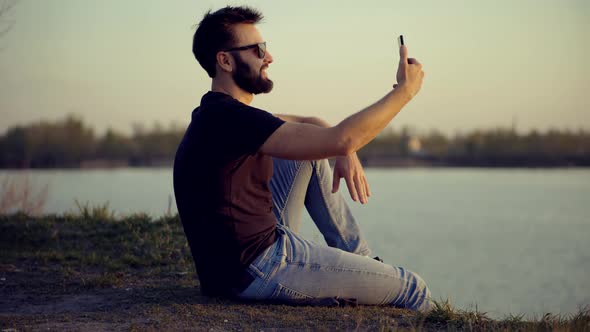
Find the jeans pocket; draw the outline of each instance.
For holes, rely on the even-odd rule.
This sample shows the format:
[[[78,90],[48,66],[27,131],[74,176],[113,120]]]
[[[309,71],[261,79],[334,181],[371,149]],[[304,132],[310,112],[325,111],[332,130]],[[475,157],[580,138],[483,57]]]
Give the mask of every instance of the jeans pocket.
[[[277,231],[277,235],[276,248],[271,258],[275,263],[278,263],[278,265],[282,265],[287,262],[288,253],[290,244],[289,237],[285,230],[278,226]]]
[[[276,288],[270,298],[270,300],[292,303],[302,303],[306,301],[313,300],[313,297],[298,291],[294,290],[279,283],[278,282]]]

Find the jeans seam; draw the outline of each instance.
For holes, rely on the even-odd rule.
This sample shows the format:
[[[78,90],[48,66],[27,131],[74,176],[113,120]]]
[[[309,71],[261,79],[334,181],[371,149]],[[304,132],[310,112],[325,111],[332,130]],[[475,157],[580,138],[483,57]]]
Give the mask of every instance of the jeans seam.
[[[308,268],[312,268],[313,267],[328,270],[332,272],[349,272],[360,273],[370,275],[380,276],[397,279],[399,280],[404,278],[390,274],[381,272],[379,272],[360,269],[345,268],[337,266],[330,266],[318,264],[313,264],[302,262],[287,261],[285,265],[292,266],[296,266]]]
[[[286,291],[295,294],[296,296],[303,297],[309,299],[313,299],[314,297],[306,293],[292,289],[291,287],[286,286],[283,284],[279,282],[277,282],[277,287],[275,291],[272,295],[276,298],[280,293],[281,288]]]
[[[248,272],[254,277],[264,278],[265,276],[265,275],[258,267],[253,264],[252,263],[249,267]]]
[[[295,181],[300,171],[301,167],[303,163],[299,161],[295,161],[296,165],[297,165],[295,173],[293,177],[293,181],[289,184],[289,190],[285,198],[285,203],[279,214],[281,218],[282,223],[285,224],[284,219],[284,215],[286,208],[288,204],[287,203],[289,199],[293,189]]]
[[[261,281],[260,285],[256,290],[256,292],[257,296],[261,296],[263,294],[263,290],[268,287],[271,281],[272,277],[276,274],[276,270],[277,270],[280,264],[275,261],[270,260],[271,265],[268,273],[263,273],[264,277],[260,277]]]

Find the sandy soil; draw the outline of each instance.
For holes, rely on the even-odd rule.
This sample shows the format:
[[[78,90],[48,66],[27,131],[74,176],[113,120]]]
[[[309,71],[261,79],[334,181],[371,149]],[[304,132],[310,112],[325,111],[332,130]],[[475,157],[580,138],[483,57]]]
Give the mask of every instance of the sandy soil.
[[[193,330],[222,331],[231,330],[242,331],[311,330],[370,330],[384,326],[409,327],[405,311],[392,308],[374,307],[345,307],[341,308],[305,307],[244,303],[202,296],[198,284],[187,274],[180,273],[157,278],[128,273],[120,273],[116,286],[96,286],[97,282],[101,277],[100,273],[79,274],[65,278],[47,268],[0,265],[0,330],[80,330],[84,331],[107,330]]]

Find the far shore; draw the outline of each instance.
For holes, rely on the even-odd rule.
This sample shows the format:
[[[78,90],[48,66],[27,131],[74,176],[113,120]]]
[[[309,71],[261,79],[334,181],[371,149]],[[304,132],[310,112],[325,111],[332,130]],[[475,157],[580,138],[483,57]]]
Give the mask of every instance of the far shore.
[[[517,161],[507,160],[471,161],[446,161],[412,158],[389,158],[385,157],[373,158],[369,158],[360,156],[361,162],[365,168],[515,168],[526,169],[547,168],[551,169],[556,168],[586,168],[590,167],[590,163],[578,161],[571,161],[563,160],[542,162],[521,160]],[[72,165],[57,165],[54,167],[40,167],[20,165],[14,165],[11,167],[0,167],[0,170],[40,170],[63,169],[67,170],[71,169],[75,170],[79,169],[88,170],[133,168],[173,168],[173,160],[162,159],[143,163],[131,162],[124,160],[109,160],[99,159],[97,160],[88,160]],[[333,164],[333,158],[330,163]]]

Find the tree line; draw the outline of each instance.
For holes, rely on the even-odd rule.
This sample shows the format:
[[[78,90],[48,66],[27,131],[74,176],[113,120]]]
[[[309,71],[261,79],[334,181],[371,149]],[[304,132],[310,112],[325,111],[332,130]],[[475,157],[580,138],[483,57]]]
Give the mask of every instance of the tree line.
[[[534,130],[522,135],[510,128],[501,128],[473,131],[449,137],[436,130],[420,135],[405,127],[398,130],[389,128],[357,153],[365,165],[395,165],[402,161],[408,164],[462,166],[590,166],[590,131],[551,130],[544,132]],[[154,126],[150,131],[137,126],[130,136],[108,129],[104,135],[96,135],[93,129],[76,116],[69,116],[64,119],[53,122],[44,121],[29,125],[12,127],[0,138],[0,168],[72,168],[93,166],[140,166],[171,165],[178,145],[186,128]]]
[[[423,165],[490,167],[545,167],[568,166],[590,166],[590,132],[583,130],[574,131],[553,129],[543,132],[532,130],[525,134],[520,134],[511,128],[478,129],[448,137],[437,130],[433,130],[426,134],[414,134],[407,128],[403,128],[398,132],[391,129],[378,137],[359,152],[359,156],[369,161],[376,158],[382,158],[386,160],[392,160],[396,158],[413,160]],[[418,143],[412,147],[413,141]]]
[[[102,136],[97,136],[92,128],[83,123],[81,119],[73,116],[69,116],[64,119],[54,122],[41,122],[26,126],[19,126],[11,128],[0,138],[0,168],[55,168],[59,167],[70,168],[82,167],[92,161],[104,161],[103,165],[109,165],[109,162],[129,166],[147,166],[173,160],[177,146],[182,138],[185,130],[172,127],[167,129],[157,125],[152,130],[145,130],[137,126],[132,135],[125,135],[110,129]]]

